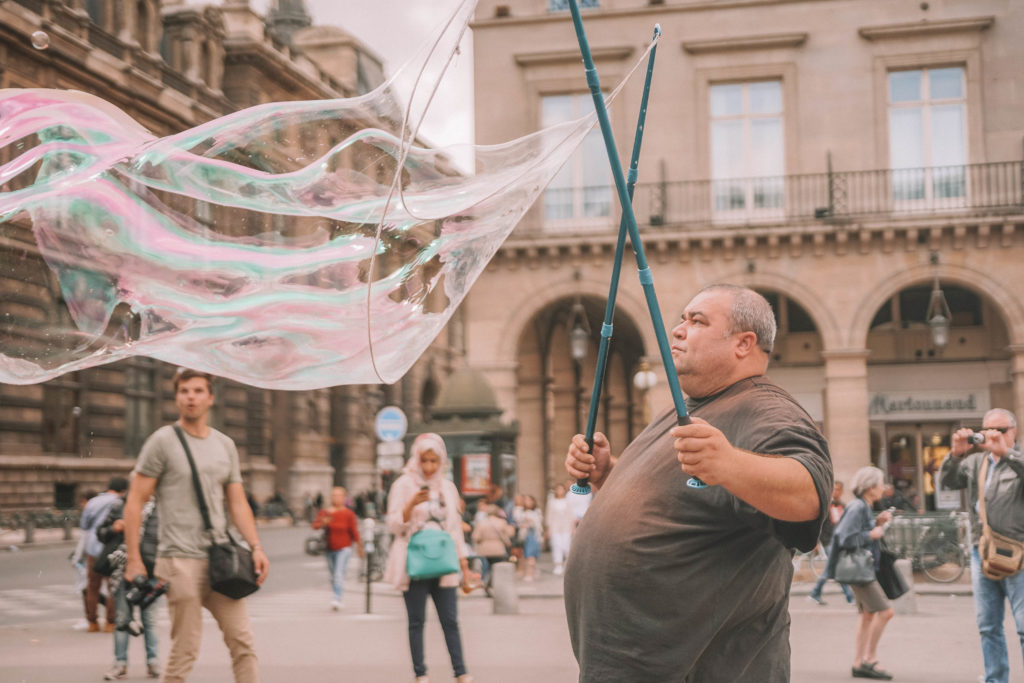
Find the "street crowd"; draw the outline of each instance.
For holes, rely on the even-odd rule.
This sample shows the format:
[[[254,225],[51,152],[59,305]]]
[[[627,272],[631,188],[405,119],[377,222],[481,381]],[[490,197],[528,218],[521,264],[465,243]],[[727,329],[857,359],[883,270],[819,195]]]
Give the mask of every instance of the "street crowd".
[[[555,574],[563,575],[568,630],[583,681],[781,682],[790,680],[789,608],[793,552],[828,547],[828,567],[809,597],[822,605],[823,583],[835,578],[861,616],[853,633],[851,677],[886,680],[899,676],[878,662],[878,644],[893,619],[892,593],[882,538],[899,499],[880,468],[864,466],[851,479],[852,498],[844,502],[844,486],[834,480],[828,446],[817,425],[792,397],[765,376],[776,330],[771,306],[757,292],[731,285],[710,285],[696,294],[672,331],[672,352],[688,415],[668,409],[619,452],[602,433],[573,437],[565,456],[566,480],[543,498],[495,487],[469,505],[445,474],[449,454],[440,434],[420,434],[412,443],[404,469],[388,490],[383,520],[391,541],[382,579],[404,595],[412,675],[418,683],[429,681],[423,642],[428,597],[438,613],[456,682],[472,682],[459,628],[457,594],[492,590],[493,564],[512,560],[523,583],[535,580],[542,547],[550,547]],[[244,598],[268,578],[271,565],[260,543],[251,500],[243,488],[235,443],[206,422],[214,400],[212,376],[183,368],[173,378],[179,420],[154,432],[143,446],[130,479],[113,477],[106,490],[83,504],[81,542],[73,557],[83,595],[86,631],[113,634],[113,662],[104,679],[126,678],[132,635],[144,636],[146,675],[169,683],[186,680],[199,653],[202,612],[211,612],[229,650],[236,683],[259,681],[259,662]],[[966,491],[972,526],[971,576],[986,683],[1009,683],[1008,651],[1002,623],[1007,600],[1024,647],[1024,464],[1018,447],[1016,417],[998,407],[987,412],[980,427],[957,430],[938,475],[944,488]],[[341,487],[305,500],[306,519],[322,538],[326,565],[325,609],[341,609],[349,558],[365,555],[355,503]],[[154,628],[154,604],[165,599],[171,622],[171,643],[162,650]],[[593,497],[567,496],[568,482],[588,478]]]

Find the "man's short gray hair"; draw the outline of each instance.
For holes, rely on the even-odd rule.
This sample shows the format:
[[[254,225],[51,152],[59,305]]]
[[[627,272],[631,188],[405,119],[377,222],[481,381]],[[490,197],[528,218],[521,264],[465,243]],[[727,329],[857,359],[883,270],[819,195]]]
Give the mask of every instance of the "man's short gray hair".
[[[1004,417],[1008,421],[1011,428],[1017,428],[1017,423],[1014,414],[1008,410],[1000,408],[994,408],[986,412],[983,419],[983,424],[990,416],[997,415]]]
[[[882,470],[873,466],[868,466],[858,470],[853,477],[851,484],[854,495],[859,498],[868,490],[884,482],[884,474]]]
[[[726,291],[734,295],[730,312],[732,324],[732,333],[745,332],[755,332],[758,347],[769,355],[772,351],[777,330],[777,324],[769,302],[759,293],[749,288],[737,285],[721,283],[707,285],[700,290],[698,294],[710,291]]]

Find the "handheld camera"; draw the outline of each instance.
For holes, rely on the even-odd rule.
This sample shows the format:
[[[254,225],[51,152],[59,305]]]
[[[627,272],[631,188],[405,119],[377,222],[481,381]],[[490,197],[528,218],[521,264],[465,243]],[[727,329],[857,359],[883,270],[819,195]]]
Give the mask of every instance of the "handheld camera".
[[[126,582],[126,589],[125,598],[131,614],[130,621],[126,624],[118,625],[118,630],[125,631],[134,636],[142,635],[144,629],[141,619],[141,611],[147,608],[168,590],[169,584],[156,578],[148,578],[144,575],[137,575],[130,584]],[[136,606],[139,610],[139,615],[136,614]]]
[[[967,440],[969,444],[975,445],[979,445],[983,444],[986,440],[986,434],[979,432],[973,432],[967,436]]]

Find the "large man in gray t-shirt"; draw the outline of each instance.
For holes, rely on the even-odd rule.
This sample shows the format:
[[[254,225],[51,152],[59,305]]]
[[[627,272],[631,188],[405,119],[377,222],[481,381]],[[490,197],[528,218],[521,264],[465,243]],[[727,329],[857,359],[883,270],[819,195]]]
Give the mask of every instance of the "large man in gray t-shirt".
[[[139,549],[138,532],[143,504],[155,493],[160,520],[155,576],[170,583],[167,595],[171,623],[171,649],[162,683],[185,681],[198,655],[202,628],[202,608],[209,610],[221,629],[230,651],[235,683],[256,683],[259,679],[258,664],[245,599],[235,600],[214,591],[209,587],[207,551],[213,541],[227,541],[227,511],[238,530],[253,550],[253,560],[260,584],[266,577],[270,564],[259,542],[252,510],[244,494],[236,446],[229,437],[206,424],[214,399],[211,375],[183,369],[175,377],[174,386],[180,426],[193,457],[213,529],[211,534],[206,531],[186,454],[172,426],[164,426],[152,434],[143,445],[124,512],[127,561],[125,580],[145,573]]]
[[[698,293],[685,309],[682,322],[673,329],[672,353],[693,424],[677,427],[673,410],[658,416],[616,460],[605,436],[595,433],[593,454],[589,453],[583,435],[575,435],[566,458],[567,471],[574,477],[589,477],[596,494],[576,533],[566,572],[565,599],[572,645],[580,665],[580,681],[610,683],[656,681],[780,683],[790,680],[788,596],[793,572],[789,548],[813,549],[827,511],[832,489],[832,469],[826,442],[813,421],[789,394],[763,377],[777,328],[768,302],[751,289],[715,284]],[[707,489],[688,485],[691,474],[706,482]]]

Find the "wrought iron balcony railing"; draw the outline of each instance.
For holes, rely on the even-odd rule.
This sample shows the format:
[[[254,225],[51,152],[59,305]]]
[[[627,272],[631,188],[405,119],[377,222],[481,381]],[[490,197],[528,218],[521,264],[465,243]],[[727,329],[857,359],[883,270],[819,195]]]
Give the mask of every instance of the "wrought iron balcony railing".
[[[686,228],[811,222],[844,218],[895,217],[914,215],[970,215],[1024,211],[1024,160],[959,166],[843,172],[735,179],[644,183],[637,184],[633,203],[638,223],[643,227],[673,226]],[[558,233],[617,230],[618,210],[614,187],[599,186],[548,189],[539,203],[540,226],[521,226],[527,231]]]

